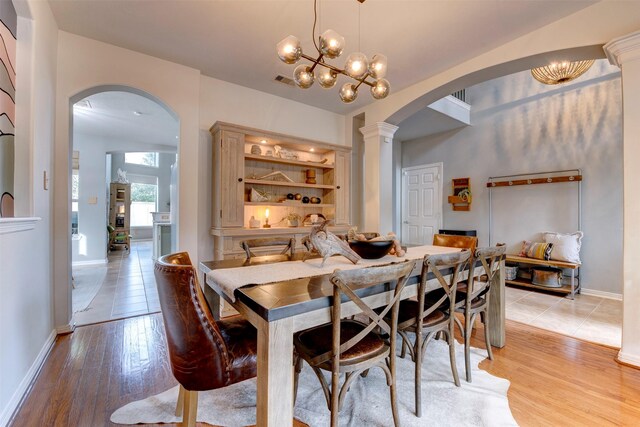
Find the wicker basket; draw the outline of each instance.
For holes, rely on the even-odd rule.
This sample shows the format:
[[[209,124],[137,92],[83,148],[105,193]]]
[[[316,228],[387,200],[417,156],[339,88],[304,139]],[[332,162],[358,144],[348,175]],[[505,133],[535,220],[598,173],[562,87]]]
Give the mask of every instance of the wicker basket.
[[[516,266],[505,266],[505,280],[515,280],[517,276],[518,268],[517,264]]]

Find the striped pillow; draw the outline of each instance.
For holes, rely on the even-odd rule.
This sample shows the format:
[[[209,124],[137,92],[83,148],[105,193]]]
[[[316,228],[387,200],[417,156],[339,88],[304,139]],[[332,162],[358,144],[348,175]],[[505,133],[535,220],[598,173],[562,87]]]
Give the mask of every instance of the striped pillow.
[[[522,249],[519,256],[537,259],[545,260],[549,260],[553,247],[553,243],[538,243],[525,240],[523,242]]]

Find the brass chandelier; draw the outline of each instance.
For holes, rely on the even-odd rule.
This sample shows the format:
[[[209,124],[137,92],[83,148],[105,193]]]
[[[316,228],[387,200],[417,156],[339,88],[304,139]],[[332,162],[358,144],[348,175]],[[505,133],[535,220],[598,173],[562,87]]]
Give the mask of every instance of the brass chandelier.
[[[595,60],[581,60],[583,61],[568,62],[570,61],[555,62],[543,67],[534,68],[531,71],[532,76],[537,80],[542,83],[550,85],[554,85],[568,82],[573,80],[585,73],[593,64]]]
[[[355,52],[348,55],[343,69],[337,67],[327,63],[326,59],[336,59],[342,54],[345,44],[345,39],[336,32],[330,29],[327,30],[318,37],[318,44],[315,38],[315,30],[317,19],[317,0],[314,0],[314,21],[312,33],[312,38],[317,54],[317,58],[303,53],[298,37],[290,35],[277,44],[277,52],[280,59],[287,64],[294,64],[303,58],[311,62],[311,64],[301,64],[294,69],[293,78],[296,85],[304,89],[311,87],[316,79],[323,88],[330,88],[335,87],[339,73],[356,81],[343,84],[339,92],[340,99],[347,104],[357,100],[358,90],[362,84],[369,86],[371,94],[375,99],[384,99],[389,93],[391,84],[385,79],[387,68],[387,57],[381,54],[375,54],[369,62],[366,55],[360,52]],[[357,0],[361,3],[365,0]]]

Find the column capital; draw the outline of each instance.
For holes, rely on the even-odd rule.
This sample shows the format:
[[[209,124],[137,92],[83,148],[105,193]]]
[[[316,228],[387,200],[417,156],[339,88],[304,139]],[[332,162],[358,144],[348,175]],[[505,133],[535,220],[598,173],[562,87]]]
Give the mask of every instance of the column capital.
[[[372,137],[380,136],[385,138],[385,142],[391,142],[392,139],[395,133],[398,129],[398,126],[392,125],[388,123],[384,122],[376,122],[376,123],[362,127],[359,130],[364,137],[365,141]]]
[[[640,59],[640,31],[636,31],[636,32],[614,39],[604,45],[603,49],[610,63],[619,67],[626,62]]]

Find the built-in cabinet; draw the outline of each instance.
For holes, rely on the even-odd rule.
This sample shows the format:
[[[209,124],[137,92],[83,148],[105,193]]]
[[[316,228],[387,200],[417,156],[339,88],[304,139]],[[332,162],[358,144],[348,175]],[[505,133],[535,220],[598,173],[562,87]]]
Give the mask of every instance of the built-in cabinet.
[[[316,215],[332,220],[333,231],[345,232],[350,226],[350,194],[351,148],[218,122],[211,128],[213,148],[212,225],[211,233],[214,237],[215,259],[222,259],[244,255],[238,243],[246,239],[274,236],[294,236],[297,242],[310,232],[309,216]],[[297,216],[301,219],[307,218],[306,222],[297,227],[288,227],[287,217]],[[264,228],[268,209],[270,228]],[[259,224],[259,228],[251,228],[251,218]]]

